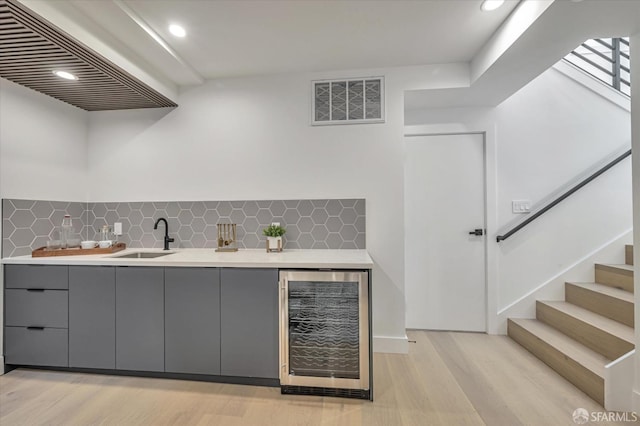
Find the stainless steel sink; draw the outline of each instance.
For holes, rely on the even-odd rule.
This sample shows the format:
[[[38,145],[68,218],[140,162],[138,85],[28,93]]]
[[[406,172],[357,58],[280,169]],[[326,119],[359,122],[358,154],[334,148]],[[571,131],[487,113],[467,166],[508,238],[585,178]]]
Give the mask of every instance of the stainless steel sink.
[[[150,259],[170,255],[175,253],[173,252],[135,252],[121,255],[111,256],[114,258],[138,259]]]

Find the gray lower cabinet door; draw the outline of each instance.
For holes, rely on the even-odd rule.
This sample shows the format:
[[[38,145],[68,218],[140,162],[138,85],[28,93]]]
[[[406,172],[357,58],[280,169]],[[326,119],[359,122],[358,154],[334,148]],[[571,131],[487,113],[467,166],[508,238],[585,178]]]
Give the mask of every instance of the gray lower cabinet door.
[[[54,265],[4,265],[5,281],[5,288],[45,289],[68,289],[68,266]]]
[[[68,290],[44,290],[32,291],[25,289],[5,289],[5,326],[40,326],[56,328],[68,328]]]
[[[278,378],[279,347],[278,320],[278,269],[241,269],[223,268],[221,272],[221,375],[234,376],[268,378]]]
[[[219,269],[213,268],[165,268],[165,372],[220,375],[220,296]]]
[[[69,266],[69,367],[111,369],[116,369],[115,354],[116,341],[115,334],[115,267],[89,266]]]
[[[68,367],[68,330],[60,328],[28,327],[10,327],[8,326],[4,328],[5,332],[5,363],[8,364],[42,366],[55,367]]]
[[[158,267],[116,267],[116,368],[123,370],[146,371],[164,371],[164,268]]]

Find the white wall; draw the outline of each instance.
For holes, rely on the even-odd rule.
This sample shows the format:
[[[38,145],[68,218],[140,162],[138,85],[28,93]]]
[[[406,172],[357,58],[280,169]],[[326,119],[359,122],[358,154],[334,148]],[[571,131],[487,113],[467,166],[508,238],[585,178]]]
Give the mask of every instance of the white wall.
[[[488,297],[494,297],[498,311],[525,295],[608,241],[631,228],[631,171],[629,158],[506,241],[495,243],[495,237],[521,216],[511,213],[511,201],[515,199],[530,199],[536,204],[611,153],[630,143],[630,115],[626,110],[606,100],[551,68],[496,108],[487,108],[407,111],[405,124],[433,129],[456,126],[472,130],[488,130],[489,145],[495,145],[495,205],[489,205],[489,214],[495,214],[497,229],[488,229],[491,268],[495,269],[496,292]],[[404,286],[416,285],[407,281]]]
[[[86,201],[87,191],[86,179],[87,145],[87,112],[4,79],[0,79],[0,198],[13,198],[76,201]]]
[[[634,265],[640,265],[640,226],[640,163],[637,153],[640,152],[640,98],[636,83],[632,89],[631,103],[632,127],[632,148],[636,154],[633,160],[633,194],[634,228]],[[635,356],[635,373],[633,403],[633,408],[636,413],[640,412],[640,351],[636,351]],[[640,274],[634,273],[634,280],[635,324],[640,324]],[[630,56],[633,58],[640,58],[640,32],[630,37]],[[632,81],[640,81],[640,68],[637,60],[633,60],[632,66],[631,77]],[[635,346],[640,348],[640,327],[635,327]]]
[[[2,79],[0,102],[1,157],[0,192],[1,197],[102,201],[182,200],[365,197],[367,201],[367,247],[374,259],[374,333],[379,343],[388,338],[388,350],[402,350],[407,339],[404,332],[403,163],[403,92],[410,89],[460,87],[468,84],[468,69],[460,64],[333,73],[283,75],[213,81],[181,93],[178,109],[99,112],[90,114]],[[528,198],[535,202],[629,140],[629,113],[600,99],[551,69],[497,108],[407,111],[406,124],[464,123],[474,130],[487,129],[488,144],[496,146],[497,184],[494,222],[502,227],[514,218],[510,211],[511,199]],[[597,198],[579,194],[514,238],[496,246],[496,307],[504,307],[574,262],[630,222],[629,185],[612,192],[602,181],[591,186],[600,188]],[[310,127],[310,79],[359,77],[365,75],[385,75],[387,120],[385,124]],[[590,233],[576,226],[575,209],[598,224]],[[601,179],[629,181],[627,164]],[[604,117],[609,127],[601,124]]]
[[[0,78],[0,199],[7,198],[39,199],[73,201],[86,201],[87,112]],[[3,315],[0,308],[0,375],[4,367],[2,344]],[[0,269],[0,288],[3,288],[3,273]],[[4,293],[0,291],[0,307],[5,306],[2,299]],[[0,222],[0,235],[2,235],[2,226]]]
[[[154,110],[90,113],[89,139],[89,199],[93,201],[291,199],[308,198],[366,198],[367,220],[367,248],[375,262],[373,274],[373,319],[376,350],[406,351],[404,319],[403,202],[403,163],[402,159],[403,93],[405,89],[419,87],[455,87],[469,83],[467,66],[449,65],[316,74],[295,74],[208,81],[205,85],[184,91],[179,98],[179,108],[169,111]],[[364,125],[310,126],[311,79],[343,78],[384,74],[386,89],[386,123]]]

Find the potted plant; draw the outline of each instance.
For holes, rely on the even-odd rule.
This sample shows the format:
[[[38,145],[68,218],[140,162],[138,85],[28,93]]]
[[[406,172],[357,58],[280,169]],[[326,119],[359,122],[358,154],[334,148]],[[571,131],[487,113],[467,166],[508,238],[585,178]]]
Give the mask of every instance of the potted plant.
[[[285,228],[281,227],[278,223],[274,223],[263,229],[263,233],[267,238],[267,246],[266,244],[267,251],[282,251],[283,245],[282,237],[286,232]]]

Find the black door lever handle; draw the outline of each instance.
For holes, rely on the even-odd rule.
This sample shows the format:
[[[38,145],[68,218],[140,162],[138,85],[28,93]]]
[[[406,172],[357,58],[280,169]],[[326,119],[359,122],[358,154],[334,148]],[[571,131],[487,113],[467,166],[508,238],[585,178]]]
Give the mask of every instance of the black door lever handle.
[[[476,229],[473,231],[469,232],[469,235],[481,236],[485,234],[484,233],[483,229]]]

